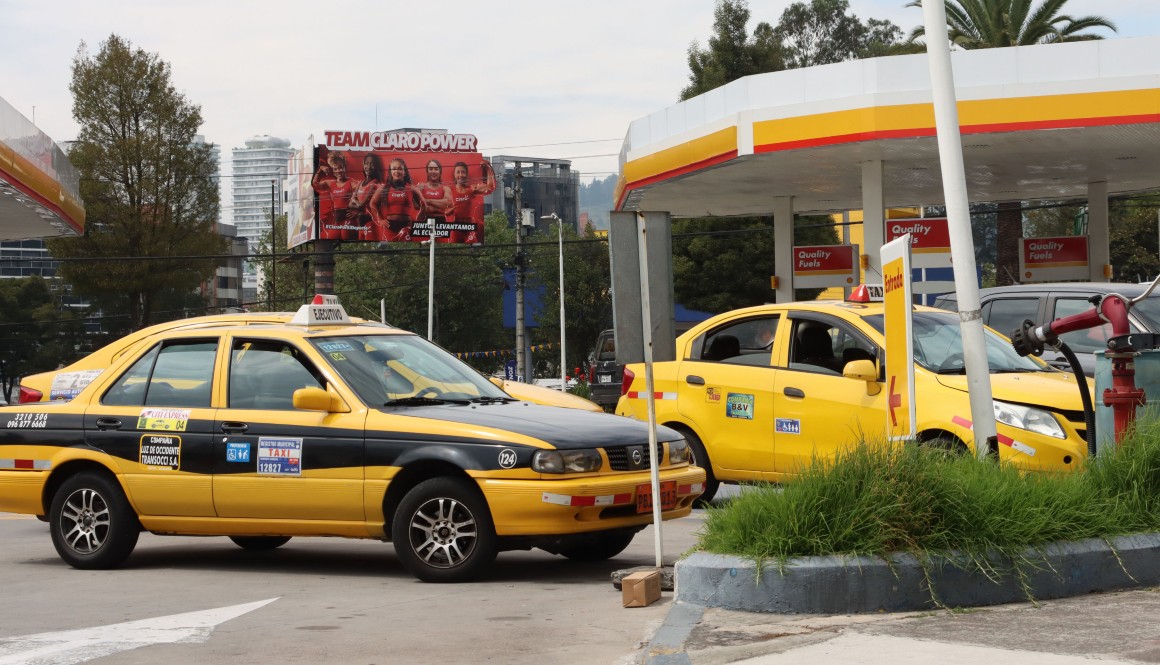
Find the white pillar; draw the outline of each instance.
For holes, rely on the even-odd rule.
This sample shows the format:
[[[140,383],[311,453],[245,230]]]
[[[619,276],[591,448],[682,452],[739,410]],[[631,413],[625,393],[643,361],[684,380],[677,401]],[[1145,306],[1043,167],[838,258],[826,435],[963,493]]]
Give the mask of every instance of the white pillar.
[[[885,242],[885,218],[883,184],[883,164],[881,160],[869,160],[862,163],[863,235],[864,242],[860,252],[868,257],[870,263],[863,276],[866,283],[876,284],[882,282],[882,268],[880,251]]]
[[[1110,282],[1112,276],[1105,272],[1105,266],[1110,266],[1109,226],[1108,203],[1108,182],[1091,182],[1088,186],[1088,225],[1089,247],[1089,267],[1090,281],[1097,282]]]
[[[774,197],[774,273],[778,278],[778,285],[775,291],[775,303],[786,303],[794,301],[793,267],[794,221],[792,197]]]

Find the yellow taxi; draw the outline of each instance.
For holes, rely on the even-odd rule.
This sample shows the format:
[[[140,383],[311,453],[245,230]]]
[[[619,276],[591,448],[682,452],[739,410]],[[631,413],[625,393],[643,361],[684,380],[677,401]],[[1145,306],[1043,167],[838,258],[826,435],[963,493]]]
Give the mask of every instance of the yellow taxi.
[[[226,314],[179,319],[150,326],[114,341],[66,367],[23,377],[18,388],[18,403],[65,400],[72,399],[84,387],[139,341],[161,332],[180,329],[184,330],[228,324],[239,325],[263,325],[285,323],[293,317],[293,312],[258,313]],[[489,379],[510,395],[533,403],[574,408],[603,413],[603,408],[596,403],[573,394],[530,384],[493,377]],[[351,322],[366,323],[364,319],[351,317]]]
[[[656,451],[661,496],[653,497],[648,428],[641,423],[609,414],[539,405],[514,399],[469,366],[420,336],[381,324],[351,321],[336,301],[323,298],[284,321],[224,321],[170,329],[139,337],[69,399],[0,407],[0,511],[39,515],[48,522],[53,543],[62,560],[80,569],[116,568],[132,553],[141,532],[227,536],[244,549],[275,549],[296,536],[335,536],[392,541],[402,566],[424,581],[454,582],[478,578],[501,550],[538,548],[583,561],[615,557],[653,518],[654,498],[665,520],[688,515],[704,484],[705,472],[689,463],[687,444],[679,432],[658,427]]]
[[[889,401],[884,382],[883,303],[877,302],[812,301],[760,306],[728,312],[704,321],[676,339],[676,361],[654,363],[654,396],[657,422],[683,433],[698,465],[708,470],[702,502],[711,499],[721,482],[789,481],[815,458],[831,458],[841,447],[863,441],[885,440]],[[1006,339],[987,328],[986,341],[1001,459],[1030,470],[1075,469],[1087,455],[1080,389],[1074,377],[1033,358],[1018,357]],[[917,440],[928,444],[974,450],[958,315],[932,308],[915,307],[913,317]],[[616,413],[644,420],[647,416],[647,395],[643,365],[628,365]]]

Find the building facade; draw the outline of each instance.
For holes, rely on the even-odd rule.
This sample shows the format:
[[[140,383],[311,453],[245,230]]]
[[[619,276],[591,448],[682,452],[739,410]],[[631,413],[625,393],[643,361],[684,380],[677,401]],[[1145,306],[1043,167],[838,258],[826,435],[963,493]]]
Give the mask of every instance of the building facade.
[[[520,204],[523,209],[533,209],[536,228],[546,232],[553,231],[555,222],[540,218],[554,213],[568,226],[576,230],[579,218],[579,173],[572,171],[570,160],[522,157],[501,155],[491,157],[490,161],[496,174],[497,187],[487,198],[487,211],[504,210],[513,225],[517,219],[515,190],[518,180],[520,191]]]
[[[236,229],[237,237],[246,239],[249,255],[255,254],[262,237],[271,230],[272,219],[281,212],[281,191],[283,180],[288,174],[288,163],[294,152],[289,140],[263,135],[248,139],[243,148],[233,148],[232,153],[232,165],[230,219]],[[252,263],[247,263],[243,269],[242,302],[252,302],[258,293],[259,279],[258,271]]]

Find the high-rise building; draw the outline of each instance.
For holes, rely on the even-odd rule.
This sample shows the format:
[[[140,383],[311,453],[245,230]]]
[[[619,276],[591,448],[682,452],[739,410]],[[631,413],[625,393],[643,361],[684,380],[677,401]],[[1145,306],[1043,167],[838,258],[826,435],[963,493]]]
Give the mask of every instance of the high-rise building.
[[[537,227],[550,231],[554,222],[546,222],[540,217],[554,213],[567,225],[576,229],[579,217],[579,173],[571,171],[571,160],[506,156],[502,155],[489,158],[496,175],[497,187],[487,198],[487,211],[504,210],[513,224],[518,217],[515,211],[515,197],[516,173],[520,174],[521,208],[533,209]]]
[[[273,216],[280,212],[282,180],[287,176],[288,162],[294,152],[289,140],[263,135],[246,140],[244,148],[234,148],[232,152],[232,183],[231,220],[237,231],[237,236],[247,240],[250,255],[255,253],[262,236],[270,231]],[[258,285],[258,275],[253,263],[247,263],[243,275],[242,296],[243,302],[252,302],[257,293]]]

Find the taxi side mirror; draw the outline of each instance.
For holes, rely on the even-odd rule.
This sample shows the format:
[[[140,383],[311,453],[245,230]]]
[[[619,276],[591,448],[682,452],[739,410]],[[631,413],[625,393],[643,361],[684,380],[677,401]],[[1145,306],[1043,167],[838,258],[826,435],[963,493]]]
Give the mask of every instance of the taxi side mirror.
[[[312,387],[306,387],[294,391],[292,398],[294,408],[301,410],[332,412],[348,412],[349,410],[338,396],[320,388]]]
[[[867,395],[876,395],[882,390],[882,386],[878,382],[878,374],[877,369],[873,361],[865,359],[854,360],[846,364],[843,369],[843,376],[847,378],[865,381],[867,385]]]

